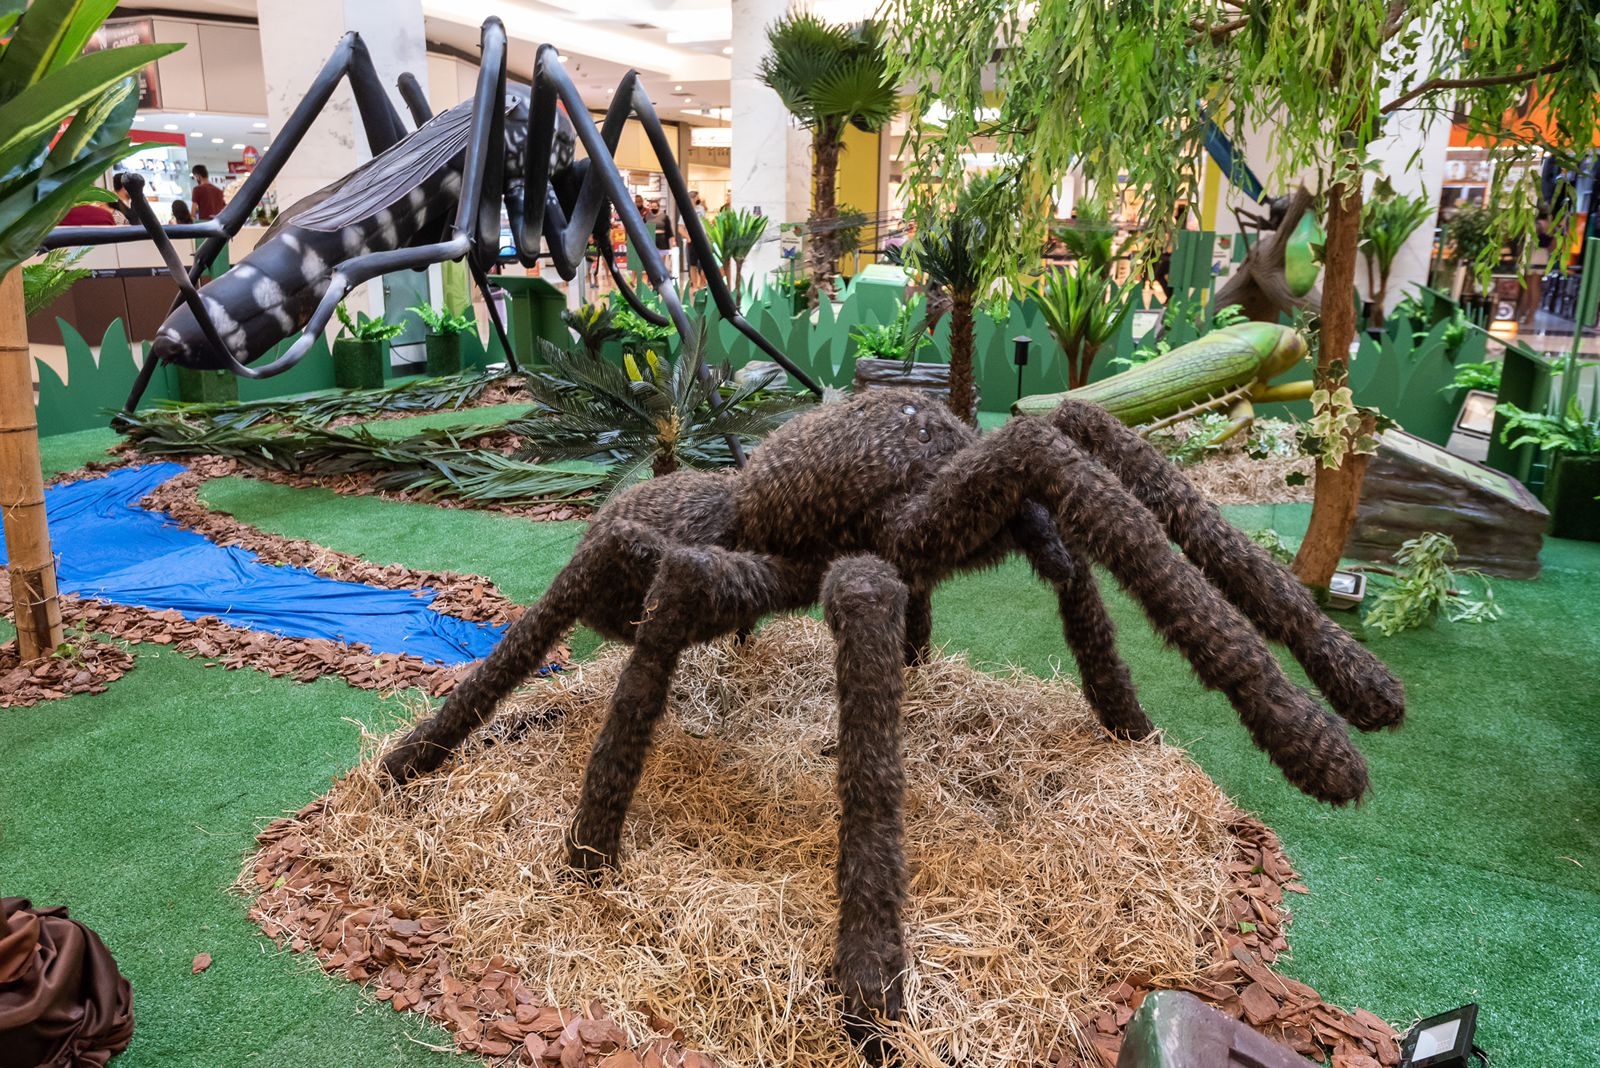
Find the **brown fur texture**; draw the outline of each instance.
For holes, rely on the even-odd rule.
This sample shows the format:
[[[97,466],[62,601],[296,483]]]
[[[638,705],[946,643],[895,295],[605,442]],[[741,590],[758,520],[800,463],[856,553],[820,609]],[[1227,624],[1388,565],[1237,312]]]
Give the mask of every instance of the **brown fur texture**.
[[[1153,730],[1115,648],[1115,632],[1087,563],[1099,563],[1136,598],[1163,637],[1187,657],[1203,684],[1225,693],[1256,742],[1298,788],[1334,805],[1358,800],[1368,788],[1366,768],[1340,720],[1286,678],[1261,634],[1286,644],[1343,718],[1363,730],[1399,724],[1404,708],[1401,686],[1379,662],[1325,617],[1296,580],[1235,529],[1142,439],[1098,408],[1069,401],[1047,419],[1016,419],[983,439],[942,405],[918,393],[891,388],[825,406],[775,431],[739,473],[681,473],[645,482],[598,513],[571,561],[480,667],[383,759],[397,784],[438,767],[578,620],[634,647],[593,750],[568,840],[568,861],[590,874],[618,865],[621,830],[679,655],[687,647],[727,633],[749,633],[762,616],[821,604],[836,639],[839,704],[840,908],[835,967],[846,1028],[872,1053],[879,1053],[872,1020],[898,1016],[906,960],[900,913],[907,886],[901,839],[900,667],[925,651],[931,627],[930,591],[948,576],[1021,552],[1058,594],[1066,641],[1081,671],[1084,693],[1108,731],[1137,739]]]

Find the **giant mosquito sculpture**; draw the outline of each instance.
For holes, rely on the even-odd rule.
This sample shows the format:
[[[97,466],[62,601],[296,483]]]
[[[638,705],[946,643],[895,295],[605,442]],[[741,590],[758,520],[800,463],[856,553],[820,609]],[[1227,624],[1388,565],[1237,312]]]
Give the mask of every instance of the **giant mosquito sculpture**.
[[[358,33],[347,34],[242,188],[215,220],[163,228],[143,196],[143,180],[134,174],[126,184],[139,226],[58,228],[47,238],[46,248],[151,239],[157,244],[181,294],[157,336],[125,407],[135,408],[159,362],[265,379],[298,364],[329,324],[340,301],[356,286],[386,273],[465,258],[479,287],[488,290],[487,268],[500,258],[500,202],[505,204],[519,261],[531,267],[540,259],[541,237],[560,276],[570,281],[582,266],[589,236],[608,248],[610,209],[614,207],[636,249],[655,248],[612,157],[627,119],[639,119],[658,158],[698,259],[715,260],[661,121],[633,71],[624,76],[598,128],[551,45],[539,48],[531,89],[507,85],[507,37],[500,20],[491,17],[481,28],[482,63],[475,97],[434,117],[414,76],[403,74],[398,88],[419,129],[407,135]],[[249,256],[203,289],[196,284],[256,207],[340,82],[347,76],[374,158],[351,174],[287,208]],[[690,359],[698,352],[697,339],[672,280],[658,256],[644,255],[645,274],[663,299],[665,317],[642,303],[607,256],[613,279],[632,308],[652,322],[675,325]],[[720,277],[708,271],[708,285],[719,312],[814,394],[822,389],[746,321]],[[185,270],[171,240],[202,238],[191,265]],[[298,330],[299,337],[282,356],[262,366],[253,362]],[[516,359],[491,301],[493,326],[513,366]],[[575,143],[582,143],[588,158],[575,160]]]

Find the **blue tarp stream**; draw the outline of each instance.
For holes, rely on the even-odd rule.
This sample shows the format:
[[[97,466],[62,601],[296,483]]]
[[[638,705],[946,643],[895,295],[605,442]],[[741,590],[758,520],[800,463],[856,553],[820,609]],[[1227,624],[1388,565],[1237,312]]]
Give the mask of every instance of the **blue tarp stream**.
[[[378,654],[410,654],[432,662],[455,664],[482,658],[491,650],[504,628],[438,613],[426,606],[434,599],[431,591],[392,590],[333,580],[300,568],[267,565],[245,549],[218,546],[197,533],[178,527],[168,516],[138,507],[138,502],[155,488],[185,469],[181,464],[165,463],[117,469],[104,477],[59,485],[46,490],[46,509],[62,592],[156,610],[174,609],[190,619],[214,615],[228,624],[294,638],[321,638],[368,645]],[[6,561],[4,542],[0,536],[0,565]]]

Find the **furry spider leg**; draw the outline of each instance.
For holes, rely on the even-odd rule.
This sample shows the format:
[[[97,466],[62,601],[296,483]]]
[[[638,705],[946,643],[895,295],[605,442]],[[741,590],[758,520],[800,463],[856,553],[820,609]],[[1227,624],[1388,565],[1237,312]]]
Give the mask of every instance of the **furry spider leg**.
[[[1115,736],[1134,740],[1146,737],[1155,729],[1141,706],[1128,668],[1116,649],[1116,631],[1089,566],[1069,552],[1057,533],[1048,512],[1036,503],[1028,502],[1012,526],[1012,536],[1040,578],[1051,584],[1056,594],[1064,636],[1079,671],[1081,690],[1103,726]]]
[[[1067,401],[1048,417],[1050,423],[1105,465],[1133,495],[1162,521],[1169,535],[1266,637],[1287,647],[1337,713],[1360,730],[1399,726],[1404,717],[1404,687],[1381,662],[1320,610],[1306,588],[1234,526],[1144,439],[1097,406]]]
[[[979,554],[1031,498],[1048,507],[1066,547],[1104,566],[1136,598],[1162,637],[1186,656],[1203,684],[1226,695],[1254,740],[1298,789],[1337,805],[1358,800],[1369,786],[1365,763],[1339,720],[1287,679],[1258,632],[1191,562],[1172,552],[1166,531],[1151,512],[1090,455],[1045,420],[1019,419],[952,457],[947,469],[961,476],[934,484],[907,504],[897,525],[891,560],[911,580],[931,570],[947,573]]]
[[[839,717],[837,782],[840,805],[840,824],[836,879],[839,907],[833,978],[843,999],[843,1023],[847,1033],[874,1064],[886,1061],[879,1019],[897,1019],[902,1014],[907,953],[901,916],[908,890],[903,841],[904,774],[901,732],[904,673],[900,665],[908,591],[893,567],[877,557],[865,554],[840,558],[827,571],[821,593],[825,619],[834,634]]]

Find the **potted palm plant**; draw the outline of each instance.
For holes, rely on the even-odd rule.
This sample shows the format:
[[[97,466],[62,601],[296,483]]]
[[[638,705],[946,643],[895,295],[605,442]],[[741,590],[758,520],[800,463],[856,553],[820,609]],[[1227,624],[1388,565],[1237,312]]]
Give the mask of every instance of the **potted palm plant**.
[[[444,310],[418,304],[408,309],[422,320],[427,328],[425,336],[426,370],[429,375],[439,376],[458,374],[462,368],[461,343],[462,335],[474,331],[477,323],[469,314],[454,315]]]
[[[1426,196],[1411,197],[1397,194],[1383,180],[1363,206],[1359,249],[1365,260],[1371,297],[1371,310],[1368,320],[1369,327],[1377,328],[1384,325],[1387,290],[1395,261],[1410,236],[1433,216],[1433,209]]]
[[[1113,278],[1112,230],[1102,217],[1091,214],[1089,224],[1061,232],[1062,242],[1075,257],[1074,266],[1054,269],[1046,273],[1032,290],[1051,334],[1067,358],[1067,389],[1075,389],[1087,385],[1091,366],[1099,349],[1117,332],[1132,305],[1127,298],[1137,283],[1133,275],[1120,287]]]
[[[1500,404],[1495,410],[1506,418],[1502,439],[1514,449],[1532,444],[1552,455],[1542,498],[1550,513],[1549,532],[1554,536],[1600,542],[1600,464],[1600,426],[1586,418],[1576,397],[1572,397],[1560,415],[1529,412],[1511,404]],[[1522,435],[1511,441],[1513,432]]]
[[[876,134],[892,119],[899,107],[897,88],[890,78],[880,27],[871,20],[852,25],[832,24],[807,11],[795,11],[770,26],[767,33],[770,50],[758,68],[758,78],[777,93],[788,110],[813,136],[812,204],[805,260],[813,292],[832,291],[832,282],[841,253],[836,186],[837,169],[846,129],[850,127]]]
[[[1478,268],[1490,250],[1495,238],[1494,212],[1471,201],[1460,204],[1445,228],[1445,237],[1451,250],[1449,260],[1457,276],[1451,291],[1458,293],[1462,307],[1477,312],[1480,318],[1486,317],[1491,302],[1488,297],[1476,296]]]
[[[751,212],[724,208],[707,222],[706,230],[725,281],[737,297],[741,289],[743,263],[765,234],[769,217]]]
[[[342,328],[333,346],[334,379],[337,387],[349,389],[373,389],[383,386],[387,362],[388,342],[403,331],[403,325],[372,318],[358,311],[353,319],[343,303],[336,309]]]

